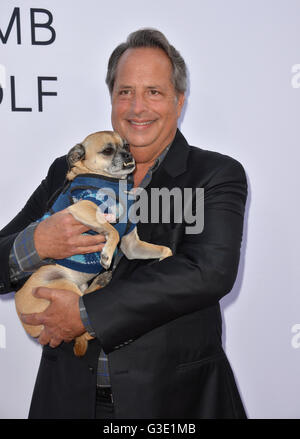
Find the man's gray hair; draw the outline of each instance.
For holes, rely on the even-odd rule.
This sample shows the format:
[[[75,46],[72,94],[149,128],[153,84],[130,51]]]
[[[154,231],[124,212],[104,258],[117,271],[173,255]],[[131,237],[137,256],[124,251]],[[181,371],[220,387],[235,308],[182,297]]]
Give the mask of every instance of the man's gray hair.
[[[155,29],[149,28],[145,28],[136,31],[130,34],[125,42],[118,45],[112,53],[109,60],[106,79],[106,83],[108,86],[110,94],[112,94],[115,80],[117,66],[120,59],[123,54],[127,49],[144,47],[159,48],[163,50],[171,61],[173,69],[172,82],[173,80],[174,87],[177,93],[185,93],[187,86],[187,71],[185,62],[180,54],[168,41],[164,34]]]

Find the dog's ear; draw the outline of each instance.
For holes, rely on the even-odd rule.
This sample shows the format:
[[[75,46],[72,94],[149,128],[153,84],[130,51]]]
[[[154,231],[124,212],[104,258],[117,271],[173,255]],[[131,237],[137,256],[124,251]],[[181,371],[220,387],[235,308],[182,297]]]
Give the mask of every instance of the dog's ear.
[[[73,167],[76,162],[81,160],[84,159],[85,155],[85,147],[81,144],[76,144],[69,152],[67,156],[67,160],[70,168]]]

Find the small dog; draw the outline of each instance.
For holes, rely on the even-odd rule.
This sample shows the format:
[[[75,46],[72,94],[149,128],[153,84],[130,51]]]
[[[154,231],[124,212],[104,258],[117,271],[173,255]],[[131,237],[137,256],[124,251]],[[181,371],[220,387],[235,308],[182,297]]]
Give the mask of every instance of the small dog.
[[[110,266],[117,246],[120,240],[120,248],[128,259],[148,259],[157,258],[161,260],[172,255],[172,251],[167,247],[144,242],[139,239],[135,225],[119,221],[120,230],[108,222],[104,212],[99,208],[104,199],[108,200],[106,191],[102,188],[113,190],[111,185],[125,184],[127,198],[131,188],[127,178],[130,173],[135,169],[135,162],[129,150],[129,146],[115,131],[104,131],[91,134],[80,144],[75,145],[69,152],[67,157],[70,169],[66,177],[68,183],[59,194],[48,211],[41,220],[46,218],[57,211],[67,208],[74,218],[89,228],[95,234],[105,234],[106,242],[101,253],[82,255],[77,255],[61,260],[57,260],[55,264],[43,266],[30,276],[23,286],[15,295],[15,302],[18,315],[29,313],[38,313],[43,311],[49,306],[49,301],[44,299],[36,298],[32,295],[33,289],[41,286],[74,291],[80,296],[91,292],[106,285],[110,279],[111,272],[107,271],[99,274],[103,269],[107,270]],[[75,339],[74,350],[75,355],[81,356],[85,354],[89,340],[93,338],[87,332]],[[33,337],[38,337],[43,329],[43,325],[28,325],[22,322],[23,326],[27,333]],[[87,283],[91,280],[95,277],[89,288]],[[121,217],[120,212],[115,212],[117,217]]]

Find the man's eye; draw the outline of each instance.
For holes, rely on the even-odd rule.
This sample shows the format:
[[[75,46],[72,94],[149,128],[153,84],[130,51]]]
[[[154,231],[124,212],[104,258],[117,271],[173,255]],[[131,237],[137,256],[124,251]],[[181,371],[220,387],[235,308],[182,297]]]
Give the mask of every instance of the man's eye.
[[[122,96],[123,95],[124,96],[129,95],[131,91],[132,90],[122,90],[118,93]]]
[[[150,93],[152,96],[156,96],[159,95],[159,91],[157,90],[152,89],[151,91],[150,89]]]
[[[107,156],[113,154],[114,150],[113,148],[109,147],[107,148],[105,148],[102,152],[102,154],[107,155]]]

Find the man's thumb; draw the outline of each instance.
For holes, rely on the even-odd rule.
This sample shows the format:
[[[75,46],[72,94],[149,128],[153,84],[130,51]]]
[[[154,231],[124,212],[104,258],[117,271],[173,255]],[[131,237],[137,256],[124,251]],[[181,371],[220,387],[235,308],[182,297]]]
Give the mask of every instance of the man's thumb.
[[[32,293],[34,297],[39,298],[43,298],[49,300],[51,300],[53,297],[52,293],[52,289],[45,287],[35,287],[37,288],[33,288]]]

